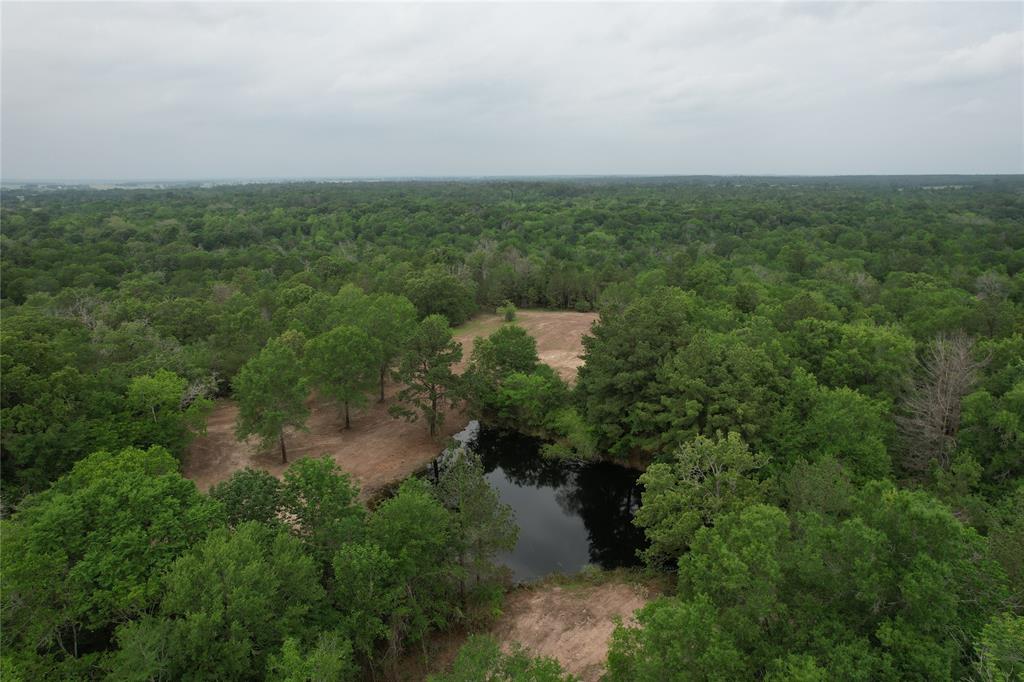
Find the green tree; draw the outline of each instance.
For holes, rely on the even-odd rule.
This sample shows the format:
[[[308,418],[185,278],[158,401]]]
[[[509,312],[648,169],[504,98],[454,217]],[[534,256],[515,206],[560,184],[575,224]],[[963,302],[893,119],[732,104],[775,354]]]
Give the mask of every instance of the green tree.
[[[365,331],[353,326],[341,325],[309,341],[304,352],[304,363],[312,384],[324,395],[344,403],[345,429],[351,428],[349,411],[350,405],[363,406],[367,403],[367,395],[374,383],[379,366],[380,352],[378,345]]]
[[[514,372],[530,373],[538,363],[537,345],[534,338],[521,326],[513,324],[500,327],[485,338],[479,337],[475,339],[469,366],[488,380],[497,379]]]
[[[384,402],[385,377],[403,351],[416,326],[417,315],[415,306],[403,296],[385,293],[374,296],[362,326],[377,343],[379,380],[380,390],[379,401]]]
[[[171,679],[192,680],[216,679],[227,680],[251,679],[265,671],[268,653],[279,649],[287,636],[309,642],[315,634],[314,623],[325,599],[315,562],[303,552],[301,543],[285,531],[248,521],[233,531],[218,528],[207,539],[172,564],[164,578],[164,593],[158,616],[122,626],[117,632],[121,650],[112,663],[116,678],[140,674],[153,677],[159,671],[166,671]],[[140,641],[152,641],[154,627],[171,645],[157,651],[139,646]]]
[[[602,316],[589,335],[583,338],[584,364],[579,370],[577,392],[583,404],[585,418],[595,429],[600,449],[619,455],[626,455],[632,450],[642,448],[660,433],[660,427],[645,415],[651,413],[651,407],[659,404],[662,391],[657,379],[658,370],[662,362],[685,344],[692,332],[692,325],[697,317],[697,303],[692,295],[673,288],[663,288],[637,299],[620,312],[611,312]]]
[[[431,437],[435,436],[439,427],[443,422],[445,405],[454,403],[458,396],[459,380],[451,367],[462,359],[462,350],[460,344],[452,338],[452,332],[443,316],[431,314],[422,321],[413,336],[396,372],[396,378],[406,384],[397,396],[399,401],[419,411],[428,424]],[[411,410],[393,405],[392,414],[415,420],[418,415]]]
[[[506,300],[502,305],[498,307],[496,311],[498,315],[501,315],[505,322],[513,322],[516,318],[517,310],[515,305],[510,301]]]
[[[396,562],[385,550],[373,543],[346,543],[341,546],[334,556],[332,564],[335,578],[332,596],[345,629],[351,638],[354,650],[368,662],[373,670],[377,644],[388,639],[399,624],[392,620],[403,608],[404,593],[396,569]],[[396,651],[400,642],[391,642]],[[400,636],[401,632],[395,632],[395,637]]]
[[[657,405],[650,405],[648,421],[658,425],[658,435],[647,441],[650,446],[671,446],[700,435],[711,436],[717,432],[736,431],[749,442],[760,445],[781,407],[786,383],[781,373],[787,360],[783,357],[773,357],[763,349],[746,343],[735,333],[719,334],[702,331],[694,335],[690,342],[663,364],[658,374],[661,395]]]
[[[128,406],[138,414],[144,441],[166,447],[174,452],[182,452],[192,436],[205,433],[205,421],[213,406],[213,402],[204,396],[205,390],[200,384],[189,386],[188,380],[169,371],[161,369],[152,374],[135,377],[129,382],[126,401]]]
[[[848,387],[874,398],[887,398],[893,402],[903,394],[905,379],[915,366],[914,341],[897,327],[877,325],[861,322],[851,324],[811,318],[797,322],[787,341],[788,351],[823,384],[833,388]]]
[[[287,462],[284,434],[286,427],[303,428],[309,413],[305,403],[308,393],[300,362],[292,342],[283,336],[272,340],[240,370],[232,384],[239,408],[236,434],[239,439],[255,434],[261,438],[263,447],[269,447],[276,439],[280,448],[282,462]]]
[[[518,538],[518,530],[511,507],[501,503],[495,490],[486,480],[482,463],[478,454],[464,448],[458,448],[451,453],[435,490],[442,504],[454,514],[452,528],[457,560],[462,572],[460,587],[464,608],[470,596],[479,599],[494,593],[496,578],[503,572],[494,562],[499,552],[513,550]]]
[[[246,294],[236,293],[220,305],[214,321],[215,330],[207,342],[210,360],[211,370],[228,379],[234,377],[247,360],[256,355],[272,335],[272,326],[264,314],[259,302]]]
[[[565,435],[561,429],[565,413],[559,411],[568,407],[569,389],[555,371],[545,364],[539,364],[532,373],[513,372],[504,378],[494,399],[493,411],[489,416],[497,426],[508,426],[527,433],[554,434],[557,438]]]
[[[781,493],[789,512],[815,512],[835,516],[845,515],[851,510],[854,487],[847,469],[833,457],[826,456],[813,462],[802,459],[794,463],[780,478]]]
[[[644,486],[641,505],[634,518],[634,523],[644,529],[650,545],[643,553],[648,562],[674,562],[687,548],[698,530],[703,526],[713,524],[721,515],[744,507],[761,499],[763,495],[762,487],[757,478],[757,473],[766,463],[766,457],[751,450],[738,434],[731,433],[724,437],[720,435],[713,439],[701,436],[679,447],[674,453],[671,462],[651,464],[638,481]]]
[[[718,621],[714,607],[705,596],[691,601],[662,598],[651,602],[636,613],[637,627],[628,627],[618,624],[611,639],[608,656],[608,679],[612,682],[631,682],[635,680],[663,680],[667,682],[683,682],[702,680],[726,682],[746,677],[749,673],[746,661],[731,639],[727,631]]]
[[[971,642],[981,641],[984,626],[1008,598],[1002,572],[984,554],[984,539],[960,523],[943,504],[924,493],[898,490],[888,482],[872,482],[854,496],[848,517],[836,519],[814,512],[786,515],[781,509],[755,504],[726,514],[696,532],[687,553],[680,557],[677,596],[648,606],[638,616],[639,628],[622,628],[614,634],[608,665],[613,679],[728,679],[793,675],[803,679],[849,679],[853,680],[962,679],[968,672]],[[955,639],[949,636],[951,628],[963,635]]]
[[[475,290],[472,282],[443,270],[437,266],[412,275],[407,278],[403,292],[416,307],[422,317],[437,315],[445,317],[449,325],[457,326],[464,322],[476,311]]]
[[[393,583],[403,598],[389,615],[389,657],[397,655],[407,643],[421,642],[431,628],[441,628],[449,623],[454,609],[453,588],[459,570],[452,560],[452,516],[437,500],[429,484],[419,479],[407,479],[400,487],[395,496],[382,503],[368,519],[368,540],[380,547],[393,561]]]
[[[769,447],[776,453],[777,465],[783,469],[797,457],[815,461],[827,457],[836,458],[858,482],[886,477],[890,474],[892,467],[887,443],[893,439],[893,426],[887,403],[869,398],[850,388],[832,389],[817,385],[810,375],[799,369],[794,375],[786,398],[787,404],[771,425],[771,432],[768,437]]]
[[[364,509],[358,501],[358,489],[330,456],[326,455],[320,458],[305,458],[296,462],[285,471],[280,493],[281,507],[289,521],[293,534],[302,539],[310,553],[326,565],[330,563],[335,551],[344,543],[359,541],[363,534]]]
[[[285,639],[279,655],[270,655],[265,679],[269,682],[345,682],[357,680],[359,671],[352,660],[352,645],[338,633],[330,632],[320,634],[314,646],[304,653],[298,639],[291,637]]]
[[[237,471],[227,480],[211,487],[209,495],[223,505],[228,525],[234,527],[249,521],[271,524],[277,521],[281,505],[281,484],[278,479],[266,471],[247,467],[243,470]]]
[[[115,624],[149,611],[161,595],[161,575],[176,558],[224,521],[219,505],[199,493],[193,484],[178,473],[178,462],[165,449],[155,447],[148,450],[128,448],[115,453],[100,451],[85,458],[48,490],[25,500],[11,519],[3,522],[4,551],[3,574],[3,644],[17,651],[55,654],[58,659],[73,659],[103,647]]]
[[[449,673],[429,676],[427,682],[477,682],[484,680],[491,682],[572,682],[578,678],[565,672],[555,658],[531,657],[518,643],[512,643],[510,653],[505,653],[497,640],[488,635],[471,635],[460,649]]]
[[[985,681],[1002,682],[1014,682],[1024,678],[1024,616],[1019,616],[1009,613],[1004,613],[993,617],[985,626],[981,634],[980,640],[975,647],[977,654],[975,665],[977,678]]]
[[[1004,496],[991,512],[989,536],[989,555],[1000,564],[1008,578],[1013,602],[1019,604],[1024,603],[1024,482],[1018,481],[1015,488]]]
[[[981,457],[987,478],[994,481],[1024,476],[1024,459],[1020,456],[1024,449],[1024,360],[1019,369],[1021,378],[1003,394],[996,396],[984,389],[972,392],[963,399],[959,439],[959,447]]]
[[[550,368],[539,364],[535,339],[524,329],[516,325],[504,325],[487,337],[475,339],[469,365],[462,378],[467,401],[475,414],[494,422],[523,430],[542,425],[547,412],[567,400],[567,393],[559,379]]]

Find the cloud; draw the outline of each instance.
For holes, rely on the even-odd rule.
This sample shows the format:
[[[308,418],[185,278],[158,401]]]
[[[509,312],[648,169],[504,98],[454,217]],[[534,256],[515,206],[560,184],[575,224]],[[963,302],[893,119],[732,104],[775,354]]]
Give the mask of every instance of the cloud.
[[[1012,3],[502,4],[386,4],[126,3],[38,4],[2,3],[2,175],[6,178],[137,178],[609,173],[1021,172],[1021,14]]]
[[[933,62],[903,74],[901,80],[909,83],[923,85],[961,85],[1013,75],[1020,77],[1022,64],[1024,60],[1024,31],[999,33],[978,44],[958,48],[944,54]]]

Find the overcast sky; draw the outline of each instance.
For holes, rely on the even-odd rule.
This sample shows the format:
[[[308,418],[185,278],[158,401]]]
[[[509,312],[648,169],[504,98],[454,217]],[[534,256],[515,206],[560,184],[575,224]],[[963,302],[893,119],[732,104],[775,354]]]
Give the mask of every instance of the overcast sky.
[[[771,174],[1024,172],[1024,3],[726,4],[475,4],[24,4],[2,2],[2,174],[4,179],[177,179],[198,178],[575,174]]]

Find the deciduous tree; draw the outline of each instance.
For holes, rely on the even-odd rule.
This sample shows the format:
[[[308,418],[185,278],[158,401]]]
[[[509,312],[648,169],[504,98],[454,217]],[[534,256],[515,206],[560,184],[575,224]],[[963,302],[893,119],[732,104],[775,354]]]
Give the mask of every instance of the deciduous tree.
[[[303,360],[309,377],[313,386],[326,396],[344,403],[345,429],[350,428],[350,405],[363,406],[367,403],[367,395],[373,386],[379,366],[380,353],[379,344],[360,328],[348,325],[341,325],[309,341],[306,347]]]
[[[279,444],[282,462],[288,462],[283,432],[287,427],[303,429],[309,413],[305,405],[308,392],[300,361],[292,341],[282,336],[272,340],[240,370],[233,383],[234,392],[238,402],[239,410],[236,432],[237,437],[241,439],[253,434],[260,437],[263,447],[267,447],[276,440]]]

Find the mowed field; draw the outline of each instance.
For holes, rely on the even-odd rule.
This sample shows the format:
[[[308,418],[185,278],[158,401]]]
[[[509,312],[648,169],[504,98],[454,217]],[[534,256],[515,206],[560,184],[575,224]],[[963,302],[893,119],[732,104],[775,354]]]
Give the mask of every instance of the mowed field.
[[[436,456],[447,438],[462,429],[467,421],[463,413],[448,413],[440,439],[430,439],[425,423],[391,418],[387,410],[398,387],[388,385],[385,403],[372,402],[367,408],[352,410],[352,429],[345,431],[343,417],[337,406],[314,396],[309,397],[310,417],[307,422],[307,431],[286,432],[286,445],[290,462],[305,457],[329,454],[359,485],[364,499],[420,470]],[[207,433],[192,442],[183,466],[184,475],[194,481],[201,490],[206,490],[246,466],[263,469],[280,477],[288,465],[281,463],[277,447],[262,452],[256,440],[236,441],[234,434],[237,407],[232,400],[220,400],[207,422]],[[597,313],[528,310],[518,312],[517,320],[537,341],[539,358],[572,382],[581,363],[582,339],[597,318]],[[475,338],[488,335],[504,323],[499,315],[480,315],[456,330],[456,339],[463,345],[465,367]]]

